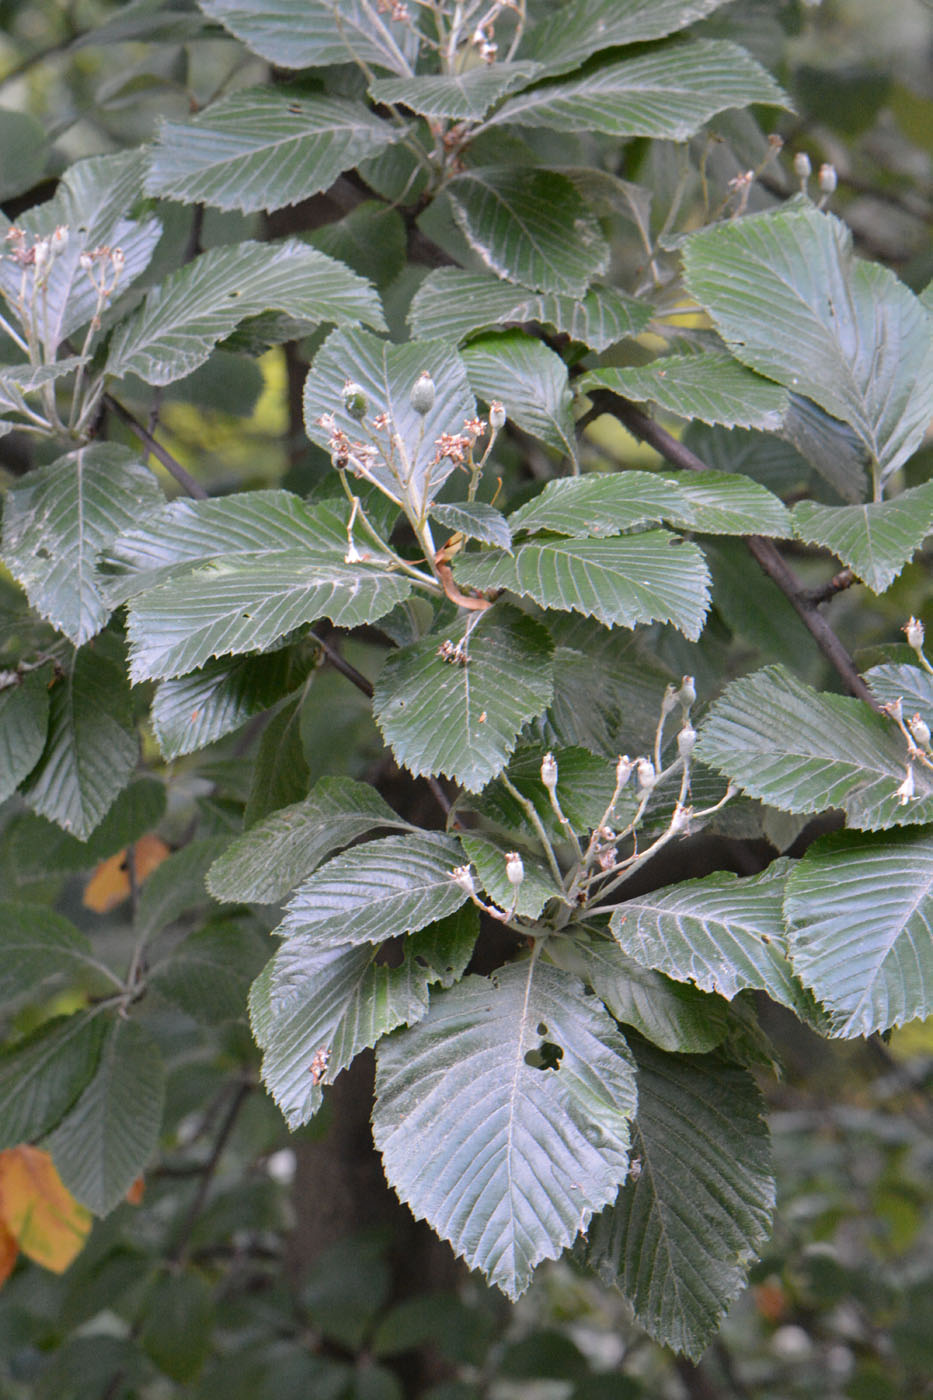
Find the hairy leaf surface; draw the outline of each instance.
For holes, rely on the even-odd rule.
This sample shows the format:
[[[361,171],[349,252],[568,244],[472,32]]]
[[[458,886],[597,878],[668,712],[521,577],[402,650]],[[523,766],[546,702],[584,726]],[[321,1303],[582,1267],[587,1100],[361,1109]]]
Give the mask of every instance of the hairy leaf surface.
[[[877,594],[887,589],[933,529],[933,482],[927,482],[887,501],[848,506],[830,506],[808,501],[801,502],[794,508],[793,519],[797,536],[808,543],[821,545],[830,550]]]
[[[702,354],[666,355],[644,366],[624,368],[607,367],[588,372],[575,383],[584,393],[593,388],[608,388],[630,399],[655,403],[661,408],[685,418],[732,427],[754,427],[773,432],[780,428],[789,398],[783,388],[748,369],[730,356],[711,352]]]
[[[567,368],[560,356],[546,346],[519,331],[509,331],[474,339],[461,353],[472,390],[487,403],[497,400],[502,402],[508,417],[524,430],[575,461],[576,447],[573,416],[571,411],[572,397],[568,383]]]

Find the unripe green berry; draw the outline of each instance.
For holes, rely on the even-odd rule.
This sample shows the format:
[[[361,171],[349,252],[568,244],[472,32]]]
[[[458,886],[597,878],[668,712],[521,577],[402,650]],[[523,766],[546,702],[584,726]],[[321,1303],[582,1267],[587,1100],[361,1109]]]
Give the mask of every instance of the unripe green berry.
[[[358,421],[362,421],[368,410],[368,405],[364,390],[358,383],[348,379],[344,384],[343,393],[343,400],[345,409],[349,416]]]
[[[429,372],[425,369],[419,376],[411,388],[409,396],[411,406],[414,411],[421,416],[427,415],[433,407],[435,400],[435,384]]]

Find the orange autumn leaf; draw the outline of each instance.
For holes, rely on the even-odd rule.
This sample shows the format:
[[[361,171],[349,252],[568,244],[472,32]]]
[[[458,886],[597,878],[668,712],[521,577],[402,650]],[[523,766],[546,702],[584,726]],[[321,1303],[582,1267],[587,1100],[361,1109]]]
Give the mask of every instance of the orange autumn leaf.
[[[97,866],[85,889],[82,902],[86,908],[98,913],[107,913],[130,895],[130,882],[126,862],[126,848]],[[141,885],[152,871],[170,854],[170,848],[158,837],[148,833],[135,842],[134,851],[137,883]]]
[[[19,1248],[16,1239],[0,1219],[0,1287],[6,1280],[12,1271],[19,1253]]]
[[[0,1219],[23,1253],[44,1267],[58,1273],[64,1272],[83,1247],[92,1224],[92,1214],[77,1202],[64,1187],[48,1153],[26,1144],[0,1152]]]
[[[138,1205],[142,1201],[145,1190],[145,1179],[143,1175],[139,1175],[133,1182],[126,1194],[125,1200],[132,1205]]]

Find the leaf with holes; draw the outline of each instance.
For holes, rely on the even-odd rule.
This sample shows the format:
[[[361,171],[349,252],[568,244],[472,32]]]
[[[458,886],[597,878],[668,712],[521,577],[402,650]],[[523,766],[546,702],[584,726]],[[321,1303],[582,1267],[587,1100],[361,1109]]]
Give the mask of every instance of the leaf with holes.
[[[573,976],[539,961],[529,960],[505,967],[489,979],[472,976],[433,998],[429,1015],[415,1027],[395,1034],[379,1046],[373,1133],[389,1181],[403,1201],[453,1246],[454,1251],[513,1299],[524,1291],[538,1262],[558,1256],[601,1206],[612,1200],[627,1171],[630,1120],[635,1108],[634,1068],[625,1043],[609,1016]]]
[[[322,947],[314,935],[295,935],[285,942],[254,983],[249,1004],[254,1035],[263,1052],[262,1077],[293,1130],[309,1120],[322,1104],[321,1082],[329,1083],[364,1049],[374,1046],[380,1038],[399,1026],[416,1024],[428,1010],[428,988],[434,984],[449,986],[463,973],[479,932],[476,911],[470,906],[405,938],[400,961],[376,962],[377,949],[367,945]]]
[[[816,841],[793,867],[788,881],[785,910],[789,923],[789,952],[796,973],[832,1015],[832,1034],[849,1037],[867,1035],[929,1015],[933,1006],[933,828],[927,827],[869,835],[857,832],[838,832]]]
[[[808,543],[821,545],[831,551],[877,594],[887,589],[933,529],[933,482],[926,482],[890,500],[862,505],[829,506],[809,501],[800,502],[793,510],[794,529],[798,537]]]
[[[745,792],[785,811],[815,813],[835,806],[845,811],[849,825],[872,830],[933,820],[933,778],[923,766],[914,765],[915,795],[907,800],[899,791],[907,770],[907,746],[893,722],[856,699],[817,692],[780,666],[773,666],[732,683],[711,708],[701,727],[697,758],[729,776]]]
[[[552,694],[552,645],[541,625],[509,608],[497,606],[467,635],[469,619],[461,617],[448,628],[390,654],[376,682],[373,705],[375,718],[399,762],[417,775],[444,773],[471,791],[477,791],[506,765],[522,726],[545,711]]]
[[[637,1062],[638,1107],[631,1151],[641,1170],[624,1185],[615,1204],[594,1221],[582,1252],[587,1264],[631,1301],[637,1322],[658,1341],[697,1360],[718,1329],[728,1305],[744,1286],[748,1269],[768,1238],[775,1197],[767,1130],[761,1116],[763,1104],[749,1073],[719,1056],[672,1056],[640,1040],[631,1044]]]

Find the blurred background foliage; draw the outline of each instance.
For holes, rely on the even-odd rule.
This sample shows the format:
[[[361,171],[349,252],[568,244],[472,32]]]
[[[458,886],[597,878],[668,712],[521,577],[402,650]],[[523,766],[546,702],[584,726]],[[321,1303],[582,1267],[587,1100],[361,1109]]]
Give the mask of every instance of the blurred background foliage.
[[[774,1240],[716,1343],[697,1366],[670,1356],[632,1326],[624,1302],[564,1261],[547,1267],[516,1308],[424,1247],[410,1268],[410,1225],[386,1206],[352,1235],[326,1241],[332,1186],[314,1153],[339,1120],[339,1098],[310,1127],[289,1138],[278,1111],[257,1086],[258,1057],[241,1010],[247,985],[265,958],[262,910],[242,919],[237,967],[193,960],[190,985],[166,983],[151,995],[146,1019],[171,1065],[163,1150],[138,1205],[125,1204],[94,1227],[84,1252],[60,1277],[20,1258],[0,1298],[0,1400],[171,1400],[395,1399],[413,1393],[435,1400],[715,1400],[795,1400],[913,1400],[933,1392],[933,1248],[931,1233],[933,1025],[915,1025],[863,1046],[823,1042],[775,1013],[770,1028],[784,1064],[783,1079],[768,1090],[781,1189]],[[796,97],[798,114],[781,119],[784,153],[765,166],[750,201],[764,207],[795,189],[790,158],[799,150],[840,172],[833,208],[852,225],[860,251],[889,265],[917,291],[933,276],[933,10],[924,0],[737,0],[701,26],[748,46]],[[161,116],[181,120],[221,92],[267,78],[264,67],[208,24],[187,0],[0,0],[0,203],[10,217],[46,197],[72,160],[149,140]],[[365,701],[330,670],[305,677],[320,704],[286,706],[263,734],[248,730],[173,765],[159,831],[171,847],[197,823],[199,841],[154,873],[152,897],[173,900],[172,942],[241,917],[209,908],[202,875],[260,778],[280,805],[326,771],[384,777],[385,758]],[[166,444],[214,494],[273,484],[314,491],[326,466],[302,435],[294,397],[310,346],[245,359],[227,350],[157,400],[142,383],[130,405],[142,418],[157,408]],[[102,913],[85,904],[89,875],[110,850],[104,825],[85,848],[31,814],[8,810],[0,839],[0,884],[9,897],[52,900],[107,953],[130,947],[126,901]],[[717,576],[719,612],[696,647],[656,632],[652,642],[676,671],[736,672],[797,642],[802,670],[821,665],[789,609],[749,615],[738,575],[729,603],[730,558],[724,548]],[[878,600],[853,587],[829,605],[835,630],[863,657],[883,654],[910,612],[933,626],[928,552]],[[652,226],[699,222],[701,151],[633,141],[601,156],[604,166],[653,191]],[[399,325],[417,278],[387,225],[379,238],[332,246],[319,228],[304,235],[374,277]],[[264,233],[260,219],[162,206],[166,229],[151,277],[177,264],[197,217],[202,247]],[[706,158],[721,179],[762,158],[766,137],[746,115],[723,117]],[[631,464],[654,459],[613,421],[590,428],[589,451]],[[615,220],[615,265],[626,286],[641,254],[631,221]],[[22,595],[0,578],[0,643],[23,627]],[[10,480],[35,462],[13,438],[0,442],[0,473]],[[21,1008],[11,1029],[18,1033],[63,1009],[51,993],[45,1004]],[[352,642],[345,654],[366,675],[376,672],[379,649]],[[806,582],[822,583],[830,567],[801,549],[796,565]],[[308,1249],[308,1215],[322,1214],[324,1248]],[[917,482],[930,475],[930,448],[910,465]],[[518,435],[510,450],[516,474],[530,448]]]

